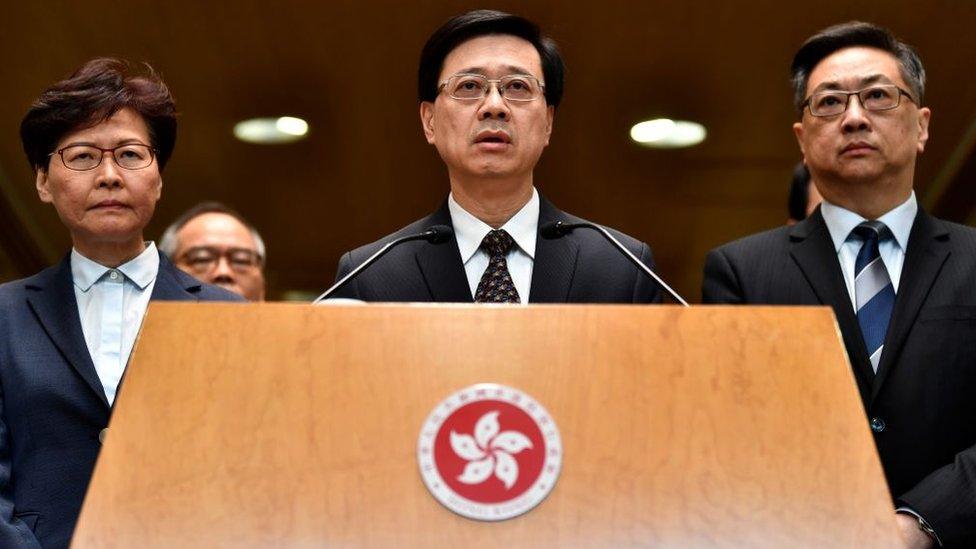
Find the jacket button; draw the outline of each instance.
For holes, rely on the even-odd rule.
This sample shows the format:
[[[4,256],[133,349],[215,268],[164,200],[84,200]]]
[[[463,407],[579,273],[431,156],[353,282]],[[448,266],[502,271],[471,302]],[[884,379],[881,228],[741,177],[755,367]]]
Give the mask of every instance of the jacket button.
[[[105,439],[107,435],[108,429],[109,428],[104,428],[99,432],[98,437],[98,439],[101,444],[104,444]]]
[[[873,417],[875,418],[871,418],[870,423],[871,428],[875,433],[879,433],[884,431],[886,427],[884,420],[878,417]]]

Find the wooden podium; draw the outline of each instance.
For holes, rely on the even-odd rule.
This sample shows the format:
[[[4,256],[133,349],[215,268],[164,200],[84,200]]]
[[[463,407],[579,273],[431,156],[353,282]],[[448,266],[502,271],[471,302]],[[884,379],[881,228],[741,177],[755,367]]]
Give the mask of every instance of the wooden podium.
[[[73,547],[464,547],[896,547],[899,543],[891,500],[835,322],[829,308],[769,307],[367,305],[337,306],[152,303],[115,409],[74,538]],[[527,514],[502,522],[479,522],[456,515],[438,503],[423,485],[417,463],[417,439],[426,416],[450,393],[482,381],[519,388],[547,408],[559,427],[564,455],[560,477],[549,497]]]

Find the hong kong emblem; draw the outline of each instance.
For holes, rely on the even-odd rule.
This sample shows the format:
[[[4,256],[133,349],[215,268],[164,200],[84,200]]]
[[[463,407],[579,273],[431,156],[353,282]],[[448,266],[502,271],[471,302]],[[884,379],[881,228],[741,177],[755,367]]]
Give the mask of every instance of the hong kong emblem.
[[[551,416],[542,405],[521,391],[499,384],[477,384],[461,390],[449,396],[430,413],[421,430],[418,442],[418,461],[423,481],[436,499],[450,510],[468,518],[487,521],[505,520],[525,513],[540,503],[552,490],[560,472],[562,453],[559,431]]]

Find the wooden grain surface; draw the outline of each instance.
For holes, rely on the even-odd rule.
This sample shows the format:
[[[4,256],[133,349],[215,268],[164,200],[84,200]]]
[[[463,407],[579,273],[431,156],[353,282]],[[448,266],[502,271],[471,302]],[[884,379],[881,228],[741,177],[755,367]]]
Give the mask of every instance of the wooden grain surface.
[[[834,320],[828,308],[639,307],[635,306],[340,306],[151,304],[81,516],[73,547],[563,546],[750,547],[893,547],[898,544],[890,498]],[[561,477],[549,498],[527,515],[499,523],[481,523],[457,516],[435,501],[421,481],[415,457],[419,429],[431,409],[455,390],[485,381],[521,388],[546,407],[560,426],[564,453]]]

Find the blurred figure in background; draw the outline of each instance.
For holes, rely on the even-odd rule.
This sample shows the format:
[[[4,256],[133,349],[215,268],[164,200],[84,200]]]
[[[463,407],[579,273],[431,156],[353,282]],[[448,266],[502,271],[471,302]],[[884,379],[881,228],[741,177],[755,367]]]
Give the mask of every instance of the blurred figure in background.
[[[812,182],[809,171],[803,162],[798,162],[794,169],[788,197],[788,216],[787,225],[792,225],[809,217],[821,202],[822,197],[816,187]]]
[[[165,254],[182,270],[201,280],[224,288],[240,295],[250,301],[263,301],[265,297],[265,281],[263,271],[266,259],[264,242],[257,230],[236,211],[218,202],[204,202],[193,207],[178,218],[165,231],[160,242],[160,250]]]
[[[58,264],[31,277],[0,285],[0,547],[67,547],[71,537],[137,333],[150,300],[241,300],[230,292],[200,282],[175,268],[143,235],[162,192],[161,173],[176,144],[176,107],[166,86],[150,68],[147,76],[130,76],[127,64],[114,59],[96,59],[42,93],[21,122],[21,137],[26,155],[36,174],[36,189],[41,201],[53,205],[70,234],[73,248]]]

